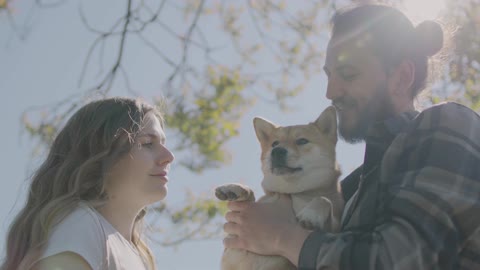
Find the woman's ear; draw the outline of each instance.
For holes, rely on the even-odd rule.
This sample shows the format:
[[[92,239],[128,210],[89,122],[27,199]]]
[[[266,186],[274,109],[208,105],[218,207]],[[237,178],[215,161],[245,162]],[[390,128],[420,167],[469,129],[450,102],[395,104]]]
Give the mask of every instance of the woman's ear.
[[[400,64],[396,66],[389,77],[389,88],[391,96],[397,96],[404,97],[406,96],[411,97],[412,86],[415,78],[415,66],[412,60],[403,60]]]

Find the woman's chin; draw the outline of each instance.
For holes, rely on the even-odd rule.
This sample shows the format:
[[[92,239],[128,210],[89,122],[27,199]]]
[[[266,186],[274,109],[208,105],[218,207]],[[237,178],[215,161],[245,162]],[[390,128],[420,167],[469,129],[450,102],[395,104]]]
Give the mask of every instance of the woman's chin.
[[[160,189],[154,190],[156,191],[151,190],[148,195],[144,196],[147,197],[150,199],[147,202],[148,205],[156,203],[165,199],[168,193],[168,190],[166,186],[164,186]]]

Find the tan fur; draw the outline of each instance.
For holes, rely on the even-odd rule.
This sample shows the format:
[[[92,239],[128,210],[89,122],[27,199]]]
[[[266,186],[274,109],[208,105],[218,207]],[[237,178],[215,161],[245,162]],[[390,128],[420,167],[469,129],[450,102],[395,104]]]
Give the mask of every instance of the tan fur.
[[[255,132],[262,148],[261,160],[264,177],[262,184],[265,194],[257,202],[266,203],[277,201],[279,193],[291,195],[292,207],[299,221],[305,228],[313,230],[318,229],[335,233],[339,230],[341,214],[343,210],[344,202],[339,189],[338,178],[340,173],[337,167],[335,149],[337,137],[336,113],[334,107],[328,107],[318,118],[315,122],[304,125],[287,126],[281,127],[261,118],[254,118]],[[279,256],[263,256],[245,251],[233,249],[225,249],[222,259],[222,270],[253,270],[258,269],[269,270],[297,269],[286,259]],[[217,197],[222,200],[239,201],[255,201],[254,192],[247,186],[234,183],[217,187],[215,192]],[[275,153],[271,152],[276,148]]]

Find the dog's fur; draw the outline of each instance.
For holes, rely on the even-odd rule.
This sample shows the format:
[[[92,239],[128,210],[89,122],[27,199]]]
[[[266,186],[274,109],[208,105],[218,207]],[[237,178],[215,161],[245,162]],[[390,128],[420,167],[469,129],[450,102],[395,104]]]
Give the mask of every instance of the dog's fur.
[[[341,214],[344,204],[339,188],[338,178],[340,174],[337,168],[335,149],[337,138],[337,130],[336,113],[334,107],[328,107],[318,118],[315,122],[304,125],[287,126],[281,127],[261,118],[254,118],[254,128],[262,149],[261,160],[264,177],[262,183],[265,194],[257,202],[266,203],[277,201],[279,193],[291,195],[292,206],[299,222],[307,229],[319,229],[335,233],[339,230]],[[222,259],[222,270],[252,270],[257,269],[268,270],[297,269],[286,259],[279,256],[263,256],[246,251],[234,249],[225,249]],[[215,193],[220,200],[239,201],[255,201],[254,192],[248,187],[238,184],[226,184],[216,188]]]

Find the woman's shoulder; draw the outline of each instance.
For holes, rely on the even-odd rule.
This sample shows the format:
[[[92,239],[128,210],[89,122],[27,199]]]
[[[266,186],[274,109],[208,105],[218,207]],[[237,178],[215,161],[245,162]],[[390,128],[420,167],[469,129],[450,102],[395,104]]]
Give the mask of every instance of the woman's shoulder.
[[[61,252],[63,253],[56,254],[48,257],[41,260],[32,267],[31,270],[47,270],[52,269],[52,265],[58,269],[93,270],[89,263],[81,256],[75,253],[71,252]]]
[[[94,243],[99,247],[101,242],[103,244],[106,237],[99,216],[87,203],[78,203],[76,208],[72,211],[57,224],[53,228],[50,237],[53,241],[64,239],[66,240],[75,241],[80,244],[85,244],[89,245]]]
[[[84,202],[80,202],[76,207],[57,224],[56,223],[55,227],[62,226],[85,227],[83,226],[94,226],[92,227],[100,226],[100,220],[97,213],[92,208],[88,203]]]
[[[103,261],[106,255],[105,236],[98,216],[86,203],[80,203],[78,206],[54,226],[49,236],[42,255],[40,259],[46,258],[66,252],[70,252],[79,255],[91,265],[93,269],[97,269],[97,266],[104,263]]]
[[[50,234],[50,237],[55,238],[60,237],[60,239],[77,239],[77,237],[79,241],[85,241],[95,239],[98,241],[105,237],[103,232],[101,223],[100,219],[94,210],[89,207],[86,203],[79,203],[76,208],[75,208],[56,224],[54,225]],[[92,235],[92,237],[88,237],[88,235]]]

